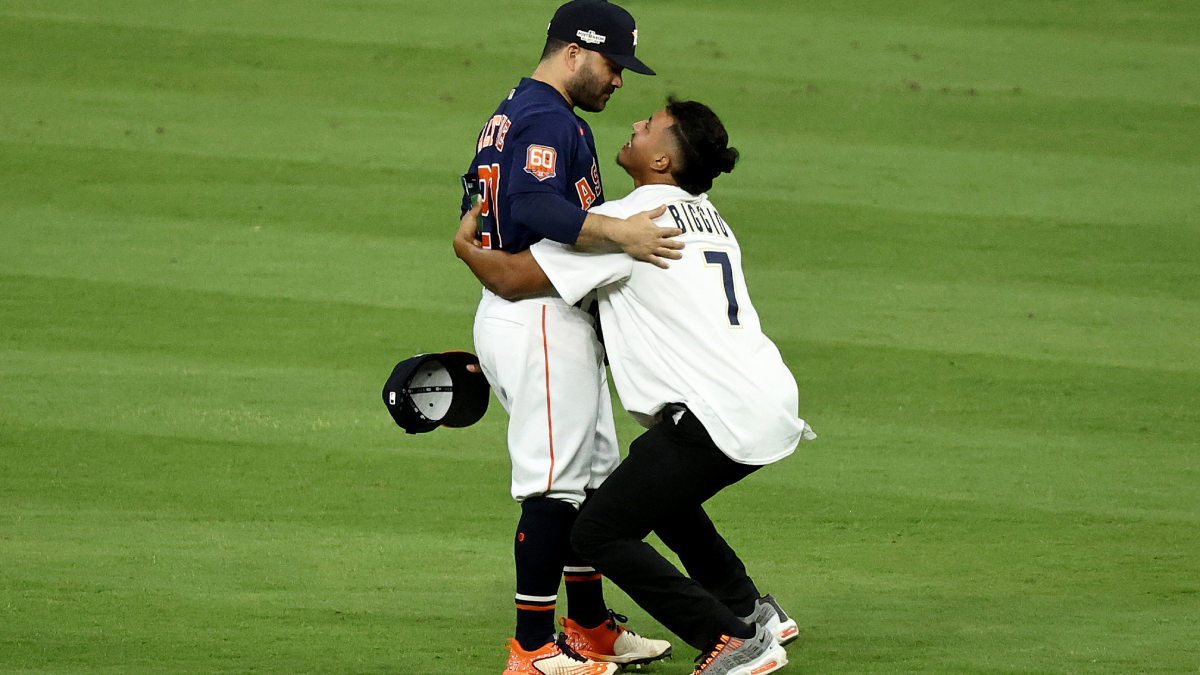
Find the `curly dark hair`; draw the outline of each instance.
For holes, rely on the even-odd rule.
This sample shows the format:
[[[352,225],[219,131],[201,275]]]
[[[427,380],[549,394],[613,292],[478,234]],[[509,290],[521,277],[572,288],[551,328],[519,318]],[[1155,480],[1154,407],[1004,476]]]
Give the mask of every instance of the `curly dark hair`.
[[[694,195],[698,195],[711,189],[714,178],[723,173],[728,173],[732,171],[739,157],[738,149],[728,146],[728,135],[721,121],[710,108],[700,102],[680,100],[672,96],[668,98],[666,110],[676,122],[671,129],[678,143],[680,165],[671,174],[680,187]]]

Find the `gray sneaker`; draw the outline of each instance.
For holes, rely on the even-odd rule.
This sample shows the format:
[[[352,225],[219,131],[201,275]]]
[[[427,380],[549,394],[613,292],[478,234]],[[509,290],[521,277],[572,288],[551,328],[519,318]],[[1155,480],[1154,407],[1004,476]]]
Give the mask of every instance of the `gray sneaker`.
[[[786,652],[775,639],[770,632],[761,626],[755,626],[756,633],[753,638],[743,639],[723,636],[709,649],[701,653],[697,658],[697,666],[692,675],[765,675],[780,669],[788,663]]]
[[[800,637],[800,632],[795,621],[789,618],[772,596],[769,594],[755,601],[755,610],[749,615],[741,619],[749,624],[756,624],[769,630],[781,646],[789,644]]]

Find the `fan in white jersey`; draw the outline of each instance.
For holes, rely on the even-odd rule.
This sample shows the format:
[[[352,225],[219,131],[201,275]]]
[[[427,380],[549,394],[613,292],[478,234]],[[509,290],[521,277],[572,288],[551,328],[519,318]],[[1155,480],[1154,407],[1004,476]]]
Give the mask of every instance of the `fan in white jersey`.
[[[581,253],[557,243],[541,242],[518,255],[479,249],[466,219],[455,241],[456,250],[489,289],[510,300],[552,291],[571,304],[596,289],[607,353],[622,405],[650,430],[631,444],[630,455],[584,506],[571,536],[577,552],[674,633],[703,652],[697,673],[716,675],[772,672],[788,662],[777,640],[795,637],[796,625],[768,598],[760,598],[741,561],[716,531],[701,505],[720,489],[792,453],[800,440],[816,437],[798,415],[798,387],[774,344],[764,335],[745,286],[740,251],[734,232],[705,194],[715,176],[732,169],[737,157],[718,118],[703,104],[671,99],[666,109],[634,125],[634,135],[618,156],[618,163],[633,177],[636,188],[628,197],[596,207],[606,215],[618,217],[666,206],[658,224],[682,228],[683,256],[666,270],[617,253]],[[683,575],[642,540],[652,530],[679,555],[692,578]]]

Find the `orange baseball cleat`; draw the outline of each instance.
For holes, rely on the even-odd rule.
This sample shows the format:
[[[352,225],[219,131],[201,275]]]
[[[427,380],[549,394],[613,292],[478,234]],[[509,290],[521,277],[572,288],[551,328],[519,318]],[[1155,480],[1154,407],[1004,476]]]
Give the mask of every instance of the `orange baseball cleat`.
[[[509,651],[509,659],[503,675],[615,675],[619,669],[617,665],[610,663],[601,663],[585,658],[570,647],[564,634],[559,634],[556,641],[548,643],[537,650],[525,651],[515,639],[510,640],[505,644]]]
[[[624,665],[643,664],[669,657],[672,652],[672,646],[668,641],[645,638],[619,624],[629,621],[626,617],[609,610],[609,619],[597,627],[590,629],[585,628],[568,618],[559,618],[570,646],[583,656],[595,661],[615,663]]]

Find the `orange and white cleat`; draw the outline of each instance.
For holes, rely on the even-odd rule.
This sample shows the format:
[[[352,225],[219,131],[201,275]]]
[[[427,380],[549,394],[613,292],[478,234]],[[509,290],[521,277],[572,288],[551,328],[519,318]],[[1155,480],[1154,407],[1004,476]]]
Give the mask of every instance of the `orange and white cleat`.
[[[569,645],[581,655],[594,661],[614,663],[624,665],[639,665],[669,657],[672,652],[672,646],[668,641],[645,638],[619,624],[628,621],[627,617],[615,613],[609,609],[609,619],[597,627],[587,630],[568,618],[559,618]]]
[[[559,634],[557,639],[536,650],[526,652],[514,638],[505,643],[509,650],[509,659],[503,675],[615,675],[619,669],[617,664],[598,662],[583,657],[570,647],[564,634]]]

